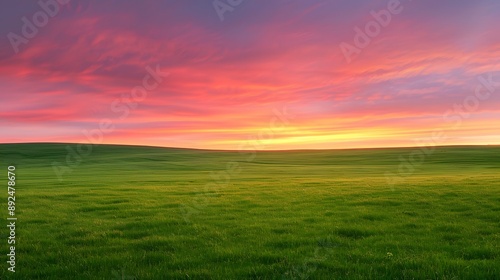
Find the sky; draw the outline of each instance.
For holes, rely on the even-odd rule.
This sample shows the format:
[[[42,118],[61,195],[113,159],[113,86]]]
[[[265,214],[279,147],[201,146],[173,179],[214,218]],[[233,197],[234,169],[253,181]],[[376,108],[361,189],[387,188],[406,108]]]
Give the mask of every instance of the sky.
[[[476,145],[499,144],[500,96],[500,2],[495,0],[400,0],[379,1],[375,0],[275,0],[271,1],[225,0],[100,1],[94,0],[43,0],[39,1],[10,1],[0,4],[0,143],[36,142],[63,142],[124,144],[211,149],[329,149],[434,145]]]

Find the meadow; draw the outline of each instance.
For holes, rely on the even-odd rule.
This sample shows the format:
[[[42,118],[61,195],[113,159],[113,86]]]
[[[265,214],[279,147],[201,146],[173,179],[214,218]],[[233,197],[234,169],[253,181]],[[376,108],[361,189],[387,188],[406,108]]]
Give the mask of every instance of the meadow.
[[[385,172],[397,172],[401,156],[408,156],[415,148],[340,150],[260,151],[254,154],[231,152],[132,146],[98,145],[59,180],[52,166],[54,162],[65,163],[68,144],[0,144],[0,181],[3,186],[0,205],[3,217],[7,219],[7,166],[16,165],[16,210],[17,216],[16,273],[7,272],[7,227],[2,225],[0,246],[2,253],[0,279],[500,279],[500,146],[470,146],[438,147],[412,173],[393,184],[388,184]]]

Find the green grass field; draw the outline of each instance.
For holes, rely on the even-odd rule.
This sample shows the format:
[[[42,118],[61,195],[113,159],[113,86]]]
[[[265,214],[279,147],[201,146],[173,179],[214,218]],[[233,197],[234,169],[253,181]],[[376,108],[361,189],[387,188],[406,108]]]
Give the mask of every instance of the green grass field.
[[[254,155],[232,152],[103,145],[93,147],[92,153],[82,157],[78,165],[66,165],[66,144],[1,144],[0,149],[1,182],[3,186],[1,204],[4,221],[1,242],[2,257],[1,279],[500,279],[500,147],[439,147],[410,175],[392,185],[387,183],[386,172],[398,173],[399,156],[407,157],[415,148],[393,149],[259,152]],[[9,165],[16,165],[16,273],[7,271],[7,171]],[[60,182],[52,166],[55,161],[67,166]]]

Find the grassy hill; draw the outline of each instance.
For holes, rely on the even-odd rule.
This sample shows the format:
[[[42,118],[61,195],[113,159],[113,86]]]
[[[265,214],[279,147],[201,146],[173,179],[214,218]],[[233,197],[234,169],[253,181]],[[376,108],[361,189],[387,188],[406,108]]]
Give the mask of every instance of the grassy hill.
[[[6,263],[8,250],[6,226],[1,232],[4,269],[0,270],[1,279],[454,279],[496,279],[500,273],[500,146],[440,147],[427,153],[418,148],[334,150],[231,152],[132,146],[95,145],[90,152],[74,144],[0,144],[0,167],[5,175],[0,180],[5,187],[0,204],[7,219],[7,166],[16,165],[16,212],[17,216],[16,273],[8,272]]]

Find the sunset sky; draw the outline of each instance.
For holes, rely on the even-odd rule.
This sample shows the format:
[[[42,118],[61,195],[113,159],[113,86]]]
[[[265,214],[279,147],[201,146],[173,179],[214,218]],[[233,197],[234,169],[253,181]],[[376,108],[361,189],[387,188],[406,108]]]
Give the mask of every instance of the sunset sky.
[[[419,139],[429,144],[438,131],[444,138],[434,141],[437,145],[460,144],[500,144],[500,0],[401,0],[395,12],[379,13],[398,1],[338,0],[280,0],[254,1],[220,0],[215,8],[212,0],[115,1],[75,0],[65,5],[48,6],[51,16],[35,1],[10,1],[0,4],[0,142],[89,142],[92,134],[96,143],[107,143],[236,150],[250,141],[259,149],[322,149],[402,146],[416,146]],[[356,47],[355,36],[368,25],[373,36],[366,46]],[[146,91],[143,100],[132,100],[131,91],[142,86],[145,78],[152,89]],[[38,22],[37,32],[24,34],[26,22]],[[382,25],[375,21],[373,14],[388,15],[392,17]],[[340,45],[344,43],[358,50],[347,57]],[[155,80],[151,75],[157,68],[168,75]],[[95,136],[104,122],[112,127],[109,131],[100,131],[102,138]]]

